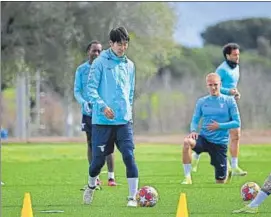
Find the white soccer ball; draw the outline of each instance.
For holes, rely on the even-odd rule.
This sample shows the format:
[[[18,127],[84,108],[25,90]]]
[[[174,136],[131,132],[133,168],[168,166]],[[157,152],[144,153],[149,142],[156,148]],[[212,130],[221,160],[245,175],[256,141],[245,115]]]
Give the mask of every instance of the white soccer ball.
[[[241,196],[244,201],[249,201],[254,199],[257,195],[260,190],[260,189],[259,185],[254,182],[248,182],[244,184],[241,188]]]
[[[158,193],[156,189],[150,186],[145,186],[141,188],[140,188],[137,193],[136,195],[136,199],[139,206],[142,207],[152,207],[156,205],[159,199]]]

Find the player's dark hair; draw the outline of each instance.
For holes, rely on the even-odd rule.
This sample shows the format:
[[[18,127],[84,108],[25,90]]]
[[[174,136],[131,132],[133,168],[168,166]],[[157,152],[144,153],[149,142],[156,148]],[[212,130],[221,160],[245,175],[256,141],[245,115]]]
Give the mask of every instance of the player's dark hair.
[[[236,43],[229,43],[225,45],[224,44],[223,51],[223,55],[225,58],[226,60],[226,54],[230,55],[232,51],[233,50],[240,49],[240,46]]]
[[[86,49],[86,52],[88,52],[92,45],[95,44],[102,44],[97,40],[92,40],[88,45]]]
[[[119,27],[112,29],[109,34],[109,38],[114,44],[115,42],[128,41],[129,43],[130,39],[130,38],[127,30],[123,27]]]

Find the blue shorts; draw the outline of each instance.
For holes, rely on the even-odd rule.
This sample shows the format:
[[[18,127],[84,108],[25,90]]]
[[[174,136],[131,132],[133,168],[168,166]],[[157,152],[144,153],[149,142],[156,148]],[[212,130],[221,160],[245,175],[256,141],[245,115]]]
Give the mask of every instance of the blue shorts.
[[[92,155],[95,156],[106,156],[113,153],[114,151],[114,142],[121,153],[130,149],[134,150],[132,122],[131,124],[130,122],[124,125],[92,125]]]
[[[92,117],[90,116],[84,115],[83,113],[81,125],[81,130],[87,132],[91,135],[92,129]]]
[[[215,176],[216,180],[225,180],[227,176],[227,146],[225,145],[219,144],[215,144],[208,141],[203,137],[200,134],[198,138],[196,141],[196,145],[192,150],[199,154],[203,152],[207,152],[210,155],[211,161],[210,163],[215,167]]]

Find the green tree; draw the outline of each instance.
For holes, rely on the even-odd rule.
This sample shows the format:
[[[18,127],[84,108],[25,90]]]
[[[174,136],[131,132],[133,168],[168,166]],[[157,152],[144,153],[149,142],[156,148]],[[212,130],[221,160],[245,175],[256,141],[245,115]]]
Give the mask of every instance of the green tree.
[[[271,18],[247,18],[249,19],[235,20],[231,20],[218,23],[212,26],[207,27],[207,28],[201,35],[204,41],[204,45],[210,44],[222,46],[229,42],[235,42],[241,45],[241,49],[257,49],[257,41],[259,36],[265,37],[268,41],[271,39]]]
[[[125,26],[131,34],[132,38],[128,52],[129,57],[136,63],[137,69],[137,85],[142,85],[146,79],[157,71],[157,68],[167,64],[171,56],[177,55],[173,38],[176,17],[173,8],[168,3],[156,2],[49,2],[4,2],[2,5],[2,23],[1,28],[3,41],[1,50],[4,66],[4,73],[8,72],[14,75],[19,71],[10,65],[14,65],[14,57],[18,46],[23,47],[25,51],[25,62],[33,71],[40,70],[44,72],[43,76],[46,82],[55,90],[63,95],[67,84],[71,85],[72,76],[65,76],[68,74],[73,75],[76,68],[83,60],[85,53],[85,48],[88,42],[93,39],[97,39],[101,41],[106,49],[108,46],[108,33],[113,27],[121,25]],[[8,76],[4,76],[5,80],[8,81]]]

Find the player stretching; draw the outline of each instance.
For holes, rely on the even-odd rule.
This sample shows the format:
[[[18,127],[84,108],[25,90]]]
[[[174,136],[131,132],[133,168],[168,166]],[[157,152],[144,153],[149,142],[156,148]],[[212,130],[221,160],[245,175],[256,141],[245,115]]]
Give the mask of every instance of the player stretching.
[[[225,183],[230,172],[227,173],[228,169],[227,160],[227,146],[229,138],[229,129],[237,128],[240,127],[240,117],[236,101],[232,97],[220,94],[221,82],[219,75],[215,73],[211,73],[206,76],[206,84],[210,94],[197,100],[190,128],[191,133],[184,139],[183,150],[183,163],[185,178],[182,184],[192,184],[191,171],[192,150],[199,154],[203,152],[209,153],[211,160],[211,165],[213,165],[215,169],[215,175],[216,183]],[[202,125],[199,135],[197,132],[198,127],[200,119],[202,119]]]

